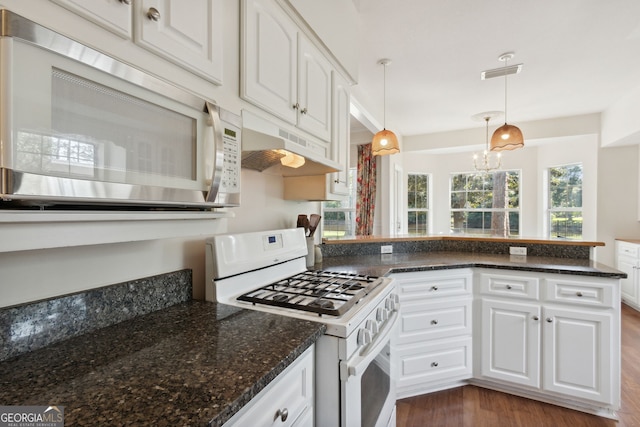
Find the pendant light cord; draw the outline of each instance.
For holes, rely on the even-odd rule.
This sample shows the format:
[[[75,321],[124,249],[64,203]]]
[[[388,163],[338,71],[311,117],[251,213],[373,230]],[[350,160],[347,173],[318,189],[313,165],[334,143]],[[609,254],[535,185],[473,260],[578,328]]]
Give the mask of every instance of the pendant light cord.
[[[386,130],[386,70],[387,62],[383,63],[383,129]]]
[[[504,84],[505,89],[504,92],[504,100],[505,106],[504,119],[506,125],[507,123],[507,73],[506,71],[509,58],[505,56],[504,67],[504,75],[505,79]]]

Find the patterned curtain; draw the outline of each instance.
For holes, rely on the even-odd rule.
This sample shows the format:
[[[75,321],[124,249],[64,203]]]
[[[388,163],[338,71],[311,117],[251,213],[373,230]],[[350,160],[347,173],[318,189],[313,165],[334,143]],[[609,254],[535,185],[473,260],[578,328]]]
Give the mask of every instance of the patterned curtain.
[[[356,219],[356,235],[371,235],[373,231],[373,226],[376,190],[376,167],[377,163],[376,158],[372,153],[371,144],[358,145],[357,182]]]

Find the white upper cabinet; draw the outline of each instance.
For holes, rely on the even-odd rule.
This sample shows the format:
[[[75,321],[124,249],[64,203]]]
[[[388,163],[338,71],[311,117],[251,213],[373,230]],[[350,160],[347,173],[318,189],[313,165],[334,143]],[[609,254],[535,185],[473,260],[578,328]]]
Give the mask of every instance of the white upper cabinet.
[[[349,189],[348,181],[349,173],[350,131],[350,86],[346,80],[338,73],[334,70],[333,75],[333,115],[332,119],[333,127],[333,131],[331,149],[332,160],[340,164],[343,169],[339,172],[330,174],[329,178],[331,182],[330,188],[332,193],[336,195],[349,195]]]
[[[135,42],[158,55],[188,69],[198,75],[219,84],[222,84],[222,33],[222,0],[143,0],[135,2],[134,37]]]
[[[126,39],[132,39],[132,14],[131,7],[132,0],[95,0],[91,1],[81,0],[51,0],[64,7],[106,29]]]
[[[306,37],[278,4],[271,0],[243,0],[242,57],[241,97],[261,108],[327,142],[331,140],[331,64],[326,58]]]
[[[297,101],[297,28],[277,5],[261,0],[243,0],[242,5],[243,28],[241,77],[241,97],[266,110],[290,123],[295,124],[297,120],[297,112],[294,106]]]
[[[126,39],[132,39],[138,45],[163,58],[213,83],[222,84],[223,58],[222,0],[95,0],[91,1],[77,0],[51,0],[56,3],[92,22]]]

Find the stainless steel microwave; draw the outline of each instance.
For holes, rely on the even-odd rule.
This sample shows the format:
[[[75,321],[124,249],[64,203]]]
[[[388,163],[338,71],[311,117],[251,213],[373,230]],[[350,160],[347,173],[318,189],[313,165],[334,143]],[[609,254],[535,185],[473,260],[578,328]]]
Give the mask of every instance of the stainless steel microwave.
[[[240,205],[241,118],[220,108],[214,101],[206,99],[34,23],[7,10],[1,10],[0,67],[0,207],[58,205],[88,207],[190,208],[201,209]]]

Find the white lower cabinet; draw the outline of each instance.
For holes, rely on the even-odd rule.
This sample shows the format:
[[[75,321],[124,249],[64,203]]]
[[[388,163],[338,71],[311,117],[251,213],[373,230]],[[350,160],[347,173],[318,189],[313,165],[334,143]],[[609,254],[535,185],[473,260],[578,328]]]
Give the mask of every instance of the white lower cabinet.
[[[424,272],[415,272],[394,274],[401,307],[398,334],[394,342],[394,349],[398,363],[398,376],[396,386],[398,398],[413,396],[448,387],[452,384],[469,379],[472,374],[472,271],[467,269]]]
[[[481,311],[475,320],[481,323],[475,326],[475,337],[480,343],[480,349],[476,356],[476,380],[478,384],[521,393],[531,392],[530,397],[545,398],[568,407],[577,407],[612,418],[620,403],[620,376],[619,305],[615,302],[620,280],[521,272],[498,274],[485,270],[476,272],[475,279],[479,284],[477,299]],[[522,283],[528,283],[529,290],[523,293]],[[499,281],[502,286],[490,286]],[[513,290],[513,297],[507,296]]]
[[[428,271],[393,274],[400,299],[400,323],[393,350],[397,356],[397,398],[404,398],[470,383],[612,418],[620,406],[620,279],[497,269],[469,269]]]
[[[312,427],[314,423],[314,346],[311,346],[293,363],[226,423],[224,427],[256,427],[279,426]]]
[[[628,277],[621,280],[621,298],[623,302],[637,310],[640,310],[640,276],[639,272],[640,266],[640,244],[624,241],[616,240],[616,265],[618,269],[626,273]]]

